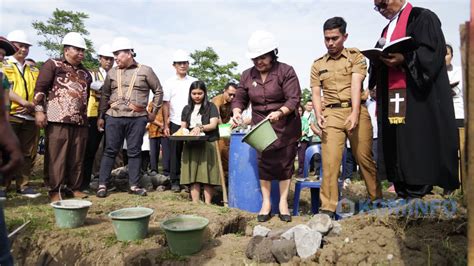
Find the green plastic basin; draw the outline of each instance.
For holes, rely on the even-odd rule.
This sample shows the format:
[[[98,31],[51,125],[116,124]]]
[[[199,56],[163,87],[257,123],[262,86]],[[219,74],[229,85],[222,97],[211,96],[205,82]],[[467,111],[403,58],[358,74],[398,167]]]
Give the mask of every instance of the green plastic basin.
[[[130,208],[126,208],[117,210],[112,212],[107,215],[111,218],[115,234],[116,234],[117,240],[122,241],[137,240],[145,238],[148,232],[148,226],[150,217],[154,212],[152,209],[143,207],[134,207]]]
[[[249,132],[243,137],[242,141],[245,142],[260,152],[263,151],[275,141],[277,140],[277,136],[268,119],[264,119],[259,123]]]
[[[181,255],[191,255],[201,250],[203,239],[203,233],[209,222],[209,220],[203,217],[188,215],[184,215],[166,220],[161,223],[161,227],[165,232],[170,251],[174,254]]]
[[[61,228],[75,228],[83,225],[85,221],[89,207],[93,204],[89,201],[83,200],[59,200],[61,201],[52,202],[51,205],[54,209],[56,225]]]

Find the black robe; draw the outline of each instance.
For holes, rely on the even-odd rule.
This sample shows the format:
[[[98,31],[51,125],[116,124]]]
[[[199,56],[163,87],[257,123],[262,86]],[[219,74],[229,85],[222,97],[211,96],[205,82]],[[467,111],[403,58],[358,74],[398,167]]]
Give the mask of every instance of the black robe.
[[[378,174],[379,178],[388,180],[405,187],[411,187],[437,185],[450,190],[458,188],[458,137],[450,86],[445,63],[446,45],[439,18],[430,10],[414,7],[409,17],[406,35],[414,38],[419,46],[414,52],[404,54],[405,58],[404,68],[407,79],[407,95],[405,124],[391,125],[388,120],[388,83],[387,79],[388,67],[382,63],[371,62],[369,87],[377,86],[378,146]],[[426,189],[421,196],[432,189]]]

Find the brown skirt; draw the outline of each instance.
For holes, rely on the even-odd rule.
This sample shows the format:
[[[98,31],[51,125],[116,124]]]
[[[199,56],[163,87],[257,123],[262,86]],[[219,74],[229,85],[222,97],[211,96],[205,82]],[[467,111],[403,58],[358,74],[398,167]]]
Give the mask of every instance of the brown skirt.
[[[294,172],[294,165],[297,149],[297,144],[295,143],[285,147],[274,149],[268,149],[257,153],[258,163],[259,179],[271,181],[272,180],[284,180],[291,179]]]

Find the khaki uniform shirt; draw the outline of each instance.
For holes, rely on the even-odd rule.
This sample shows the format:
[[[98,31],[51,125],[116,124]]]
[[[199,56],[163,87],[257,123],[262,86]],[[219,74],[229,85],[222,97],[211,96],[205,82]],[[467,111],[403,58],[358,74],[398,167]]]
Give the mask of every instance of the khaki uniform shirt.
[[[211,101],[215,104],[219,111],[221,120],[222,120],[222,123],[226,123],[229,122],[232,115],[231,102],[227,102],[225,99],[225,96],[223,92],[222,94],[215,96]]]
[[[344,102],[349,102],[351,99],[351,82],[353,73],[357,73],[362,75],[365,77],[367,73],[367,66],[365,58],[357,48],[344,48],[338,58],[333,58],[328,54],[314,61],[311,70],[311,76],[310,85],[312,88],[318,86],[322,88],[324,97],[326,104],[336,104]]]
[[[103,118],[105,114],[115,117],[136,117],[148,115],[146,109],[148,102],[148,98],[150,89],[154,95],[152,102],[152,112],[156,114],[161,106],[162,104],[163,93],[161,83],[151,67],[145,65],[141,65],[136,77],[132,92],[130,96],[129,102],[123,101],[119,101],[117,76],[119,70],[118,67],[114,67],[108,72],[102,88],[102,95],[99,109],[101,117]],[[124,96],[126,95],[134,73],[139,64],[135,63],[128,68],[123,70],[122,75],[122,91]],[[111,107],[111,104],[115,103],[119,102],[118,105]],[[135,107],[134,111],[129,104],[131,104]]]

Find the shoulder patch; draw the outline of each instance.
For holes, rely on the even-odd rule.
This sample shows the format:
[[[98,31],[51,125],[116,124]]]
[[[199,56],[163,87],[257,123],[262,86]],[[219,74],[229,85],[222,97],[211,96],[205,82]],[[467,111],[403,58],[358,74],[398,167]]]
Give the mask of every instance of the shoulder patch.
[[[353,54],[360,53],[360,50],[356,48],[348,48],[349,53]]]
[[[314,63],[318,61],[323,59],[325,56],[324,55],[314,60]]]

